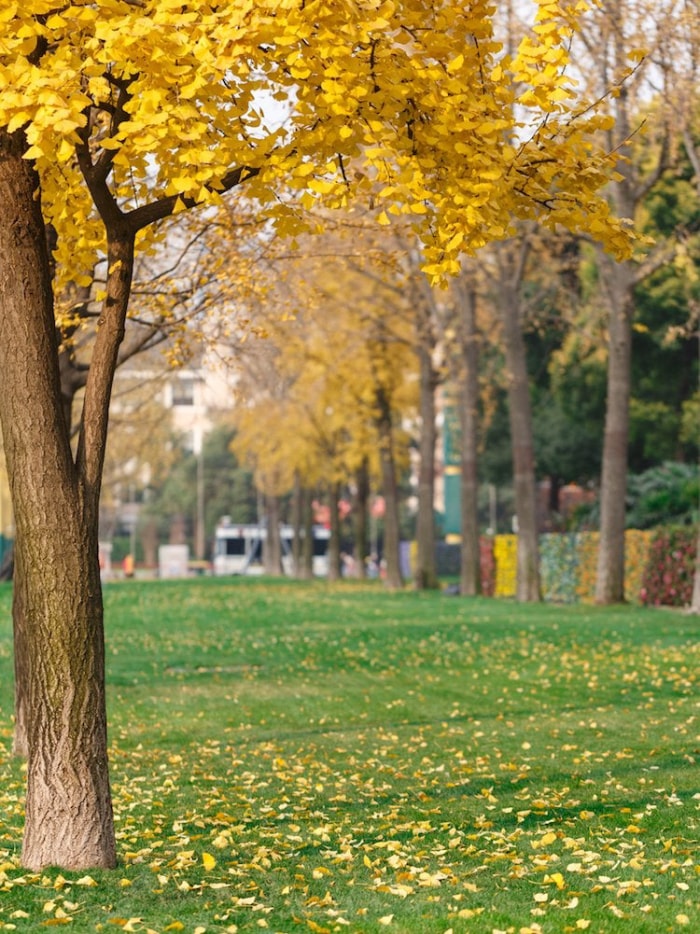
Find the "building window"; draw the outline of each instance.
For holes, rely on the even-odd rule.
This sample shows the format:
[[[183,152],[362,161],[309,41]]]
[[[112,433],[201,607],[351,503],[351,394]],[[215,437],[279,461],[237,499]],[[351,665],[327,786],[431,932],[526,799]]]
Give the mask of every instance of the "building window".
[[[195,379],[187,377],[182,377],[175,382],[173,389],[173,406],[194,406]]]

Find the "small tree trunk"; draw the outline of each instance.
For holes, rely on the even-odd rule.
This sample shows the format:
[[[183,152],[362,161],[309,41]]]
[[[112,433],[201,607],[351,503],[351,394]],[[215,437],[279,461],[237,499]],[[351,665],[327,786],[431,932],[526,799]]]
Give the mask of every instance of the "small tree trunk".
[[[147,567],[156,567],[158,563],[158,528],[156,519],[153,517],[148,517],[142,529],[141,540],[144,556],[144,562]]]
[[[302,492],[302,541],[301,564],[301,578],[305,580],[311,580],[313,576],[314,541],[313,530],[313,494],[310,489],[304,488]]]
[[[383,492],[385,501],[384,532],[384,560],[386,565],[385,586],[389,589],[399,589],[403,587],[403,580],[400,563],[400,531],[398,486],[394,453],[393,432],[391,413],[382,393],[379,393],[379,411],[380,454]]]
[[[295,471],[291,505],[291,521],[293,534],[292,543],[292,573],[295,578],[301,578],[302,534],[302,499],[303,495],[300,477],[298,471]]]
[[[629,419],[629,403],[631,388],[631,357],[633,302],[633,278],[631,264],[627,262],[615,264],[609,258],[600,256],[610,300],[606,411],[601,483],[600,536],[595,597],[597,604],[624,603],[625,544],[624,539],[626,508]]]
[[[600,514],[600,534],[595,599],[598,604],[622,603],[625,599],[625,532],[631,371],[632,329],[636,267],[633,259],[617,263],[599,248],[598,253],[602,285],[607,293],[608,307],[608,356],[606,409],[602,460]],[[620,165],[620,178],[609,186],[609,193],[618,217],[633,218],[644,187],[637,185],[633,158],[622,159]],[[629,141],[631,136],[630,101],[625,87],[612,101],[615,124],[610,133],[609,143],[624,155],[629,155]],[[614,26],[612,51],[614,66],[620,69],[625,59],[624,29],[619,21],[620,11],[615,8],[611,14]]]
[[[516,289],[504,280],[500,285],[499,297],[508,373],[509,420],[512,446],[515,501],[518,526],[517,545],[517,575],[516,596],[520,602],[536,602],[540,600],[539,553],[532,419],[525,347],[520,320],[520,310]]]
[[[560,503],[561,481],[560,477],[554,473],[549,476],[550,487],[549,485],[548,508],[552,519],[560,514]]]
[[[460,592],[463,596],[475,596],[481,592],[480,547],[478,520],[478,407],[479,403],[478,364],[479,350],[476,323],[476,302],[473,289],[468,287],[464,291],[461,307],[461,342],[463,350],[458,370],[461,431],[462,437],[460,495],[461,523]]]
[[[369,553],[368,544],[368,511],[370,487],[369,478],[369,465],[366,457],[356,472],[355,520],[355,545],[354,552],[356,575],[358,579],[365,580],[367,572],[366,562]]]
[[[340,497],[340,485],[336,483],[330,485],[329,496],[330,534],[328,553],[328,581],[338,581],[341,576],[340,541],[340,525],[338,508],[338,504]]]
[[[281,576],[283,573],[279,502],[276,496],[266,494],[264,498],[266,523],[266,535],[263,550],[263,562],[265,573],[274,576]]]
[[[435,420],[435,394],[437,378],[429,350],[421,343],[418,348],[420,376],[420,437],[419,441],[420,455],[418,486],[417,550],[414,585],[417,590],[438,588],[435,551],[436,545],[434,510],[436,425]]]

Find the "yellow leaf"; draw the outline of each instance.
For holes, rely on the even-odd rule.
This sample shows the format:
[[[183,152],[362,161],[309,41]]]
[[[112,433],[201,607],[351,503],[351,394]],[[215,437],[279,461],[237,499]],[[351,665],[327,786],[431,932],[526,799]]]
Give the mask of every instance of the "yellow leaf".
[[[309,181],[308,186],[310,190],[320,194],[326,194],[335,189],[335,183],[326,179],[314,178]]]
[[[330,934],[330,930],[328,928],[324,927],[309,919],[307,919],[306,922],[311,931],[315,932],[315,934]]]
[[[544,884],[555,884],[558,890],[561,890],[565,888],[565,881],[561,873],[557,872],[550,875],[545,875],[544,880]]]
[[[183,923],[179,921],[175,921],[169,925],[164,928],[164,931],[182,931],[185,927]]]
[[[202,862],[205,870],[210,871],[217,865],[217,861],[211,854],[207,853],[203,853],[202,858]]]

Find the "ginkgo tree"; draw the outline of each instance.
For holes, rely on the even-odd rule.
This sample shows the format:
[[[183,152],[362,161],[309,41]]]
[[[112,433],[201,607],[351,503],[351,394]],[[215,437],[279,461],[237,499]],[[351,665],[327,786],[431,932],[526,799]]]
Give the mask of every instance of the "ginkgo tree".
[[[341,208],[351,197],[374,198],[382,224],[401,214],[410,218],[424,242],[429,276],[457,271],[459,255],[507,233],[514,214],[586,229],[615,252],[627,251],[627,233],[597,193],[614,167],[614,157],[595,146],[594,135],[607,119],[578,99],[567,70],[569,40],[586,3],[537,0],[532,23],[512,55],[506,55],[493,36],[494,5],[488,0],[441,0],[429,5],[413,0],[316,0],[8,0],[0,12],[0,374],[0,414],[17,527],[16,560],[21,573],[29,694],[26,824],[22,859],[27,868],[115,866],[116,857],[107,760],[102,602],[97,555],[97,520],[112,379],[123,337],[136,249],[155,249],[161,220],[184,209],[217,202],[224,193],[244,183],[247,195],[286,232],[304,226],[303,210],[319,202]],[[98,256],[107,260],[106,279],[75,449],[61,414],[54,290],[84,281]],[[46,232],[51,226],[58,237],[50,255]]]

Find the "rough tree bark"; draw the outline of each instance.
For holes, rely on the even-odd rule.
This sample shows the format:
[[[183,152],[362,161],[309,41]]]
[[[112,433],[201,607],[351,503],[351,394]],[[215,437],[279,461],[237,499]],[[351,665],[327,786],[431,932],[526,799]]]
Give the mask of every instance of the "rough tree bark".
[[[116,859],[107,759],[102,602],[98,560],[97,513],[102,460],[87,459],[84,445],[74,463],[62,405],[49,259],[36,174],[22,155],[26,144],[21,133],[0,133],[0,309],[0,411],[17,532],[16,561],[22,583],[19,597],[24,625],[20,634],[21,676],[26,678],[29,715],[27,726],[28,749],[26,815],[22,863],[33,870],[55,863],[67,868],[114,867]],[[105,331],[97,357],[98,366],[107,365],[112,342],[121,338],[119,316],[104,322]],[[104,393],[94,394],[87,433],[100,436],[107,418]],[[112,257],[128,261],[122,273],[129,276],[128,242],[113,246]]]
[[[14,568],[13,609],[13,621],[15,717],[12,752],[17,757],[28,758],[28,739],[27,732],[29,719],[28,698],[28,673],[25,662],[27,649],[26,645],[25,620],[23,615],[25,582],[22,576],[21,563]],[[63,415],[67,429],[70,434],[73,424],[73,409],[76,393],[86,385],[88,368],[77,366],[64,338],[72,336],[63,334],[57,330],[59,379],[60,385]],[[73,297],[73,311],[78,314],[88,306],[89,290],[84,287],[75,287]],[[47,246],[49,250],[56,246],[56,233],[51,227],[47,232]],[[49,253],[49,271],[52,278],[54,273],[52,257]]]
[[[28,753],[28,740],[27,731],[29,708],[28,692],[29,688],[29,674],[27,661],[28,649],[26,643],[26,628],[24,606],[25,602],[24,591],[26,582],[16,566],[13,575],[13,603],[12,607],[13,621],[14,673],[14,714],[15,718],[12,751],[13,755],[26,760]]]

